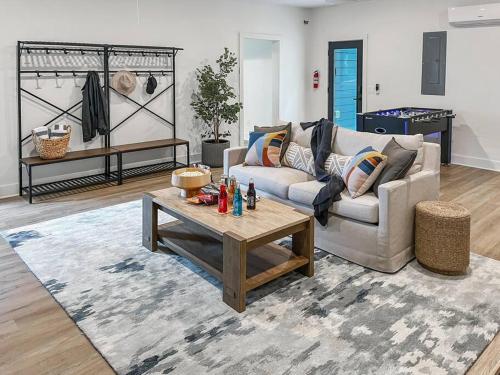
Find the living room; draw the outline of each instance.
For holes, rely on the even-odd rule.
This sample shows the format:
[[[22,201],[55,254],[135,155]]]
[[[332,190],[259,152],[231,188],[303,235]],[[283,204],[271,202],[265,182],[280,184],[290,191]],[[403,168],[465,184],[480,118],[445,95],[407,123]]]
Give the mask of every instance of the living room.
[[[499,52],[493,45],[500,37],[500,2],[484,0],[159,0],[66,1],[4,0],[1,5],[0,66],[0,158],[0,374],[496,374],[500,372],[500,238],[499,231],[500,157],[497,102],[500,97]]]

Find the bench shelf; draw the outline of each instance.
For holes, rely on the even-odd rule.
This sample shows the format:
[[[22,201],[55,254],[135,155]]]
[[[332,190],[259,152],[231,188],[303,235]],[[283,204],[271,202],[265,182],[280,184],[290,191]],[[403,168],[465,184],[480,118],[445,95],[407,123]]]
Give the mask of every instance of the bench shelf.
[[[37,157],[27,157],[19,159],[20,165],[25,165],[28,175],[28,185],[21,188],[21,195],[26,195],[30,203],[32,203],[32,197],[37,196],[51,194],[97,185],[107,185],[114,183],[121,185],[123,180],[135,177],[147,175],[181,168],[189,165],[189,142],[181,139],[174,138],[172,139],[167,139],[122,145],[105,148],[68,152],[64,158],[58,159],[48,160]],[[57,181],[34,185],[32,183],[33,168],[40,166],[86,159],[115,156],[117,161],[116,171],[111,171],[92,175]],[[123,160],[122,155],[130,152],[143,151],[161,148],[170,148],[174,147],[174,160],[170,161],[142,166],[123,169]],[[186,146],[187,154],[187,160],[186,164],[177,161],[176,152],[176,146]]]

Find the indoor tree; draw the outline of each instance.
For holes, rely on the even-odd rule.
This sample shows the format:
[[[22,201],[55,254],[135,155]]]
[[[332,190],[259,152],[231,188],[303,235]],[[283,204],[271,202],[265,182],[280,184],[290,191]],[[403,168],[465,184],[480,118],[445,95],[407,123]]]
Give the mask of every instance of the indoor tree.
[[[241,103],[237,101],[237,97],[232,86],[227,81],[228,77],[234,70],[237,64],[237,59],[235,53],[231,52],[226,47],[223,54],[216,61],[218,66],[217,71],[208,64],[196,70],[196,76],[198,84],[197,90],[193,93],[191,105],[195,113],[195,118],[201,120],[207,127],[201,137],[208,138],[213,137],[212,143],[220,143],[222,138],[226,137],[231,135],[230,131],[221,129],[224,124],[230,125],[238,122],[238,115],[242,107]]]

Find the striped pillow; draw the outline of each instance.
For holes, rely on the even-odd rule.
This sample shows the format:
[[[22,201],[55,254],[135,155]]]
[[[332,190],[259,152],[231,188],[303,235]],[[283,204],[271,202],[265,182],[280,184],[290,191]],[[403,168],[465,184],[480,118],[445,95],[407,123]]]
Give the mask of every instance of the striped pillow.
[[[311,175],[315,176],[314,157],[311,148],[306,148],[301,146],[294,142],[290,142],[286,151],[285,155],[282,160],[283,165],[296,169],[301,170]]]
[[[280,131],[272,133],[252,132],[250,134],[248,148],[244,165],[272,167],[281,167],[280,158],[281,150],[287,131]]]
[[[375,150],[371,147],[367,147],[356,154],[345,168],[342,174],[342,177],[352,198],[356,198],[367,192],[373,184],[385,166],[387,157],[378,151]]]

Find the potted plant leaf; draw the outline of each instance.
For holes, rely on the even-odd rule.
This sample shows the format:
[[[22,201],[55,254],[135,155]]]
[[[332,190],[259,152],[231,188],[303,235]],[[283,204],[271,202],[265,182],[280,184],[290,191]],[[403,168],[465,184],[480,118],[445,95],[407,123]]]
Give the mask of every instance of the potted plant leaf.
[[[195,118],[201,120],[205,127],[202,133],[202,163],[214,167],[219,167],[223,165],[223,155],[224,149],[229,148],[230,144],[226,137],[231,135],[228,125],[236,124],[238,120],[238,115],[242,107],[241,103],[237,101],[237,97],[232,86],[228,82],[228,77],[234,70],[237,63],[236,55],[226,47],[223,54],[216,60],[217,66],[216,71],[211,65],[206,65],[196,70],[196,76],[198,85],[197,90],[193,93],[191,105],[195,113]]]

